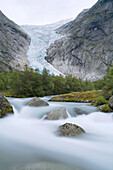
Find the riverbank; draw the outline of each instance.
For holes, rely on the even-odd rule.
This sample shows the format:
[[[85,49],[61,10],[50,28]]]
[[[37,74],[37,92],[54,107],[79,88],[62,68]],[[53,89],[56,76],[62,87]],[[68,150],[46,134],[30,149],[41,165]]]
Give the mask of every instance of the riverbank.
[[[30,96],[20,95],[14,95],[7,91],[0,91],[0,93],[7,97],[22,98],[28,98]]]
[[[61,94],[53,97],[49,100],[51,101],[55,101],[64,102],[62,101],[67,102],[79,102],[86,103],[93,102],[96,98],[102,94],[102,90],[95,90],[91,91],[79,92],[74,92],[65,94]],[[7,97],[22,98],[35,97],[33,96],[17,95],[14,95],[7,91],[0,91],[0,93],[1,93]]]
[[[75,92],[66,94],[56,95],[58,96],[53,96],[50,100],[50,101],[59,102],[70,102],[85,103],[90,103],[98,108],[98,110],[100,110],[102,112],[113,112],[113,105],[112,107],[113,103],[112,105],[113,101],[113,97],[109,98],[109,100],[107,100],[102,96],[103,94],[102,90],[96,90],[92,91],[80,92]]]
[[[65,94],[58,95],[51,98],[50,101],[65,102],[74,102],[89,103],[94,102],[97,97],[101,95],[102,95],[102,90],[94,90],[92,91],[80,92],[76,92]]]
[[[49,101],[58,102],[70,102],[85,103],[91,103],[91,105],[93,105],[97,107],[101,112],[113,112],[113,108],[108,104],[109,102],[109,100],[106,100],[103,95],[103,91],[101,90],[94,90],[92,91],[78,92],[74,92],[65,94],[61,94],[56,96],[53,96],[53,97],[49,99]],[[27,98],[30,96],[16,95],[16,96],[6,92],[2,92],[2,95],[3,93],[6,97],[21,98]]]

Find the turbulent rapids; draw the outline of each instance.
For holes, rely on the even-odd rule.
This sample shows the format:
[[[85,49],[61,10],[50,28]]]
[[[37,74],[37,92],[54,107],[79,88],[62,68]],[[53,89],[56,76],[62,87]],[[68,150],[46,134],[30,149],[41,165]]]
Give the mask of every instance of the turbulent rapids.
[[[25,105],[31,98],[24,99],[8,98],[14,109],[14,115],[8,116],[0,120],[0,170],[63,170],[113,170],[113,113],[106,113],[98,112],[97,109],[89,104],[79,103],[52,102],[48,102],[50,106],[38,107],[30,107]],[[76,137],[58,137],[55,133],[58,127],[66,122],[76,124],[82,127],[86,132],[84,135]],[[43,116],[48,112],[54,109],[59,106],[66,107],[69,115],[68,119],[63,119],[51,121],[47,120],[43,120]],[[74,111],[75,108],[78,108],[88,113],[87,115],[83,115],[75,116]],[[43,100],[47,101],[50,97],[44,97]]]

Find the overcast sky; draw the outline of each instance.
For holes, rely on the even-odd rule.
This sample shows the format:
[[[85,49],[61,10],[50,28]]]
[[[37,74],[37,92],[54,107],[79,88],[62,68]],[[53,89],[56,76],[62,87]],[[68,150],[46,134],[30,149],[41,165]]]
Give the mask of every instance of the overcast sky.
[[[74,18],[84,9],[89,8],[94,5],[97,1],[98,0],[0,0],[0,6],[3,13],[9,18],[18,24],[23,25],[23,24],[34,25],[42,25],[52,23],[65,19]]]

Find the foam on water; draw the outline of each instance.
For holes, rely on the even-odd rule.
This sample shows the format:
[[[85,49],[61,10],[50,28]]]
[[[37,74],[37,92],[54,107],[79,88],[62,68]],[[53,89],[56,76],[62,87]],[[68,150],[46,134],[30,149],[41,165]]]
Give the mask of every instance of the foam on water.
[[[15,114],[0,120],[0,170],[6,170],[17,167],[18,170],[23,169],[29,170],[36,164],[40,165],[40,162],[50,162],[48,166],[52,167],[51,162],[56,167],[57,167],[56,163],[61,164],[59,170],[66,166],[70,166],[70,170],[76,167],[77,168],[87,170],[113,170],[113,114],[111,113],[107,114],[95,111],[95,107],[88,106],[90,104],[78,103],[62,103],[49,102],[50,106],[40,107],[29,107],[25,105],[29,99],[15,99],[9,98],[10,101],[15,108]],[[85,108],[85,110],[90,110],[90,107],[92,113],[87,115],[82,115],[75,117],[70,116],[68,119],[62,119],[55,121],[43,120],[41,119],[45,113],[52,110],[59,106],[65,106],[71,116],[72,108]],[[74,123],[82,127],[87,133],[82,136],[70,138],[64,137],[60,137],[56,136],[56,131],[58,127],[66,122],[70,123]],[[17,108],[18,104],[21,109]],[[43,99],[47,100],[46,98]]]

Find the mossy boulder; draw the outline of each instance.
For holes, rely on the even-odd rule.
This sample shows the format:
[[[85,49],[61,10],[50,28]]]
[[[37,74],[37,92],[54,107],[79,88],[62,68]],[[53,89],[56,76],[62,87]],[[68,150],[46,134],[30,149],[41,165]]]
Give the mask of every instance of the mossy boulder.
[[[113,96],[111,97],[110,98],[108,102],[109,107],[112,109],[113,109]]]
[[[62,107],[58,108],[54,109],[56,110],[52,110],[52,111],[47,113],[44,117],[44,119],[50,120],[54,120],[65,119],[69,116],[68,115],[65,107]]]
[[[46,102],[40,99],[40,98],[35,97],[28,102],[27,103],[28,106],[32,106],[37,107],[42,106],[46,106],[50,105]]]
[[[86,132],[79,126],[71,123],[66,123],[62,125],[58,128],[57,132],[58,136],[77,136],[82,134]]]
[[[107,105],[109,104],[106,104],[102,105],[98,107],[101,112],[112,112],[113,110]]]
[[[4,95],[0,93],[0,118],[1,118],[7,115],[8,114],[12,114],[13,112],[14,114],[13,109],[9,102],[4,96]]]

